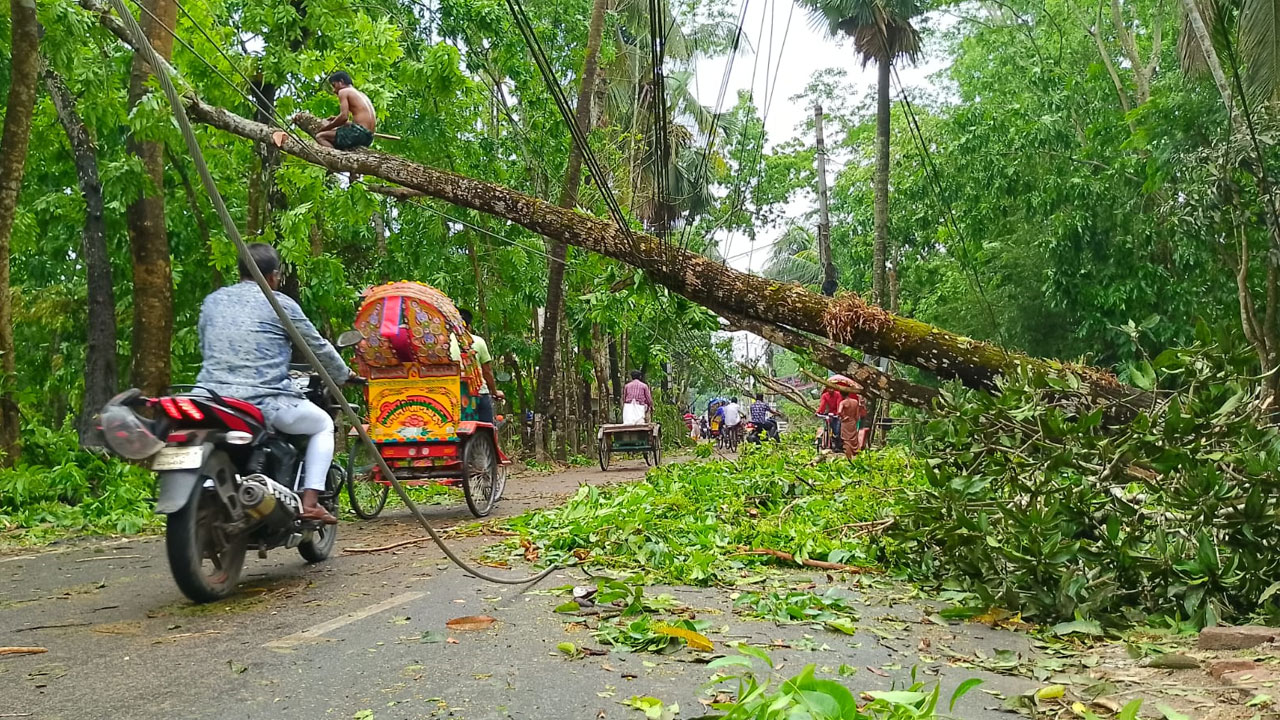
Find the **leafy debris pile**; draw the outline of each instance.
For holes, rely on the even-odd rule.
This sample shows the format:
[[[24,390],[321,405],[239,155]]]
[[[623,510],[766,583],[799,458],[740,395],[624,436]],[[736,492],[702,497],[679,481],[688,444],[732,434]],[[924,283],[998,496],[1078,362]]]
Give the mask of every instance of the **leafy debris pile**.
[[[813,463],[813,450],[795,440],[781,446],[745,447],[737,461],[671,464],[651,471],[644,482],[601,488],[584,485],[563,507],[532,512],[511,520],[506,527],[519,536],[494,551],[517,557],[540,557],[544,563],[580,561],[624,572],[644,572],[646,582],[700,585],[740,582],[744,576],[775,558],[750,552],[758,549],[778,550],[793,555],[797,563],[809,559],[856,565],[872,564],[881,552],[875,548],[875,530],[883,527],[902,488],[920,483],[907,454],[892,448],[859,456],[852,466],[844,461]]]

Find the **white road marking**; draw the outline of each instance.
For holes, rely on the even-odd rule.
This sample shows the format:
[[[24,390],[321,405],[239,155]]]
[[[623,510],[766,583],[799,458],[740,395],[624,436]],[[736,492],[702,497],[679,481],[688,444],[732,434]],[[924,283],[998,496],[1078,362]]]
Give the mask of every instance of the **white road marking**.
[[[301,631],[264,644],[263,647],[274,648],[288,648],[298,645],[316,641],[326,633],[351,623],[405,603],[424,597],[425,593],[421,592],[408,592],[391,598],[382,602],[338,617],[318,624]]]

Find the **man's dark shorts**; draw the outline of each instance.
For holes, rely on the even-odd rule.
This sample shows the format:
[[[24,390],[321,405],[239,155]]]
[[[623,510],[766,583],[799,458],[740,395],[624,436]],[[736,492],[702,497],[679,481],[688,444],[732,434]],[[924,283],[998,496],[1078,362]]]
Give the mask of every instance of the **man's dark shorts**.
[[[335,149],[348,150],[359,147],[369,147],[373,140],[373,132],[356,123],[348,123],[337,128],[334,140]]]
[[[479,394],[476,399],[476,419],[481,422],[495,424],[495,412],[491,394]]]

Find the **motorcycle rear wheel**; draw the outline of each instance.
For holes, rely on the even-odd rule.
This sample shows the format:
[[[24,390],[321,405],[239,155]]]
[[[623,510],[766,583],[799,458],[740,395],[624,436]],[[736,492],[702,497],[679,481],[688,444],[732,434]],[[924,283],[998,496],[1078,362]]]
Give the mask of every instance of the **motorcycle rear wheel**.
[[[200,470],[199,477],[185,506],[166,517],[166,548],[170,569],[176,583],[185,596],[197,603],[212,602],[226,597],[234,592],[243,569],[248,537],[242,534],[228,536],[217,525],[232,522],[231,515],[213,488],[204,488],[206,480],[234,481],[235,468],[224,451],[212,452]]]
[[[329,558],[335,545],[339,526],[322,524],[320,528],[312,531],[308,535],[298,546],[298,550],[303,559],[309,563],[323,562]],[[333,515],[338,516],[338,498],[343,478],[343,470],[335,464],[330,466],[326,481],[327,490],[320,500],[320,504]]]

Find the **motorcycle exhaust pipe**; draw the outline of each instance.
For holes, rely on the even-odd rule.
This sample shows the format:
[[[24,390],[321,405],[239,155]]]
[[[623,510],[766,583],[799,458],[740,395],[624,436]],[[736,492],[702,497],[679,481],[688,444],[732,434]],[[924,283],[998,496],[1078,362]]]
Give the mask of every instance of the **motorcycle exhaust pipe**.
[[[301,512],[301,503],[296,494],[262,474],[255,474],[242,478],[237,494],[238,498],[246,514],[258,521],[277,526],[282,526],[293,522]]]

